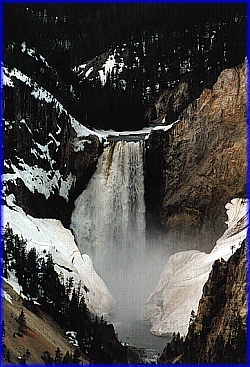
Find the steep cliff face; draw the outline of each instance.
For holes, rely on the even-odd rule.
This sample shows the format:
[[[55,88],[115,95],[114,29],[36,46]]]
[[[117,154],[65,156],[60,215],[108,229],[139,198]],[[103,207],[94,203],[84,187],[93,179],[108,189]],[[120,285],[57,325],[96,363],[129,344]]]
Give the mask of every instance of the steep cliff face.
[[[214,242],[225,230],[224,221],[225,223],[224,205],[234,197],[244,197],[246,193],[246,62],[239,66],[222,72],[212,89],[206,89],[201,93],[200,97],[188,106],[179,117],[173,128],[167,131],[161,130],[152,131],[149,138],[146,156],[146,199],[148,211],[152,212],[165,229],[169,232],[173,240],[181,243],[192,244],[192,249],[198,242],[204,249],[209,250]]]
[[[207,281],[204,286],[203,291],[198,310],[197,315],[189,327],[188,333],[184,341],[179,339],[171,342],[164,350],[159,360],[160,363],[196,363],[200,364],[205,363],[246,363],[246,314],[247,310],[246,291],[246,241],[243,241],[242,246],[231,256],[226,263],[223,259],[214,261],[212,270]]]
[[[181,251],[170,256],[163,270],[156,288],[151,294],[144,306],[143,318],[151,320],[151,333],[158,335],[168,335],[169,333],[178,332],[182,335],[186,335],[188,331],[189,322],[191,311],[197,312],[199,301],[202,295],[202,289],[209,276],[213,263],[218,259],[228,260],[231,256],[241,245],[246,238],[247,234],[247,202],[243,199],[234,199],[226,205],[228,220],[226,223],[228,228],[220,239],[216,240],[216,245],[210,253],[201,252],[197,250]]]
[[[5,104],[4,113],[5,122],[4,141],[5,170],[6,176],[5,182],[6,194],[14,194],[17,205],[21,206],[27,213],[36,217],[50,217],[60,219],[66,226],[69,224],[70,210],[73,206],[73,202],[80,192],[84,188],[95,168],[95,163],[101,151],[100,139],[89,130],[82,128],[66,110],[60,102],[46,89],[37,83],[29,76],[17,69],[4,67],[4,77],[3,75]],[[23,53],[19,50],[20,58],[27,54],[28,59],[32,59],[33,65],[40,67],[39,61],[43,64],[44,80],[53,80],[51,68],[45,61],[38,60],[41,55],[35,54],[34,50],[28,49],[23,44]]]
[[[210,363],[240,363],[246,361],[246,314],[247,310],[246,297],[246,241],[244,241],[241,248],[226,262],[222,260],[218,260],[213,264],[213,269],[207,282],[204,287],[202,297],[200,301],[196,319],[186,338],[186,345],[185,358],[187,362]]]
[[[145,118],[152,124],[160,124],[163,120],[165,124],[166,123],[170,123],[176,120],[182,111],[187,108],[190,103],[199,97],[200,93],[206,88],[211,88],[216,81],[216,72],[192,71],[181,75],[177,82],[172,86],[164,90],[152,104],[145,114]]]

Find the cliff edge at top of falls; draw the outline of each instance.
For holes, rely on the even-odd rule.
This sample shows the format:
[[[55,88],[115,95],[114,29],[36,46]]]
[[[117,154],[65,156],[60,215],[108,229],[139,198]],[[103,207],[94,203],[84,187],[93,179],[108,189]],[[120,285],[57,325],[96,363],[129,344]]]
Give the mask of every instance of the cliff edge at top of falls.
[[[169,131],[159,130],[153,130],[149,136],[146,157],[146,195],[147,211],[160,222],[164,230],[169,232],[173,242],[185,244],[186,248],[196,248],[199,243],[199,249],[211,250],[215,240],[221,236],[225,229],[224,223],[226,219],[224,208],[225,204],[235,197],[246,197],[246,62],[243,63],[235,68],[223,70],[212,89],[204,89],[199,98],[189,105],[181,114],[177,123]]]

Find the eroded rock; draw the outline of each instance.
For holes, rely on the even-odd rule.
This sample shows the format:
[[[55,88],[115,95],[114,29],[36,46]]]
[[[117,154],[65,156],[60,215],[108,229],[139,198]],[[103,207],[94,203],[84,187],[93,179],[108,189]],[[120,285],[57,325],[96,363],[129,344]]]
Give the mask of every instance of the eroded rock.
[[[146,198],[148,211],[151,211],[171,237],[173,241],[186,244],[187,248],[196,248],[197,243],[206,250],[210,250],[214,242],[225,230],[224,221],[225,223],[224,205],[234,197],[245,197],[246,193],[246,63],[237,67],[224,70],[211,90],[206,88],[197,100],[188,106],[179,117],[179,121],[169,131],[157,130],[151,132],[148,142],[148,148],[146,156]]]

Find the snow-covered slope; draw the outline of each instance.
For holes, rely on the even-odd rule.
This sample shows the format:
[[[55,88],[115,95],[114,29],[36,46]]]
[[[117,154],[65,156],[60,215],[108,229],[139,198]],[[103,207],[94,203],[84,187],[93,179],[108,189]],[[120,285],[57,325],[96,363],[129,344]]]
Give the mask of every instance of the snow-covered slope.
[[[10,181],[15,184],[17,179],[20,179],[28,189],[32,192],[36,191],[44,195],[47,200],[52,193],[58,192],[58,195],[68,200],[69,193],[70,189],[74,183],[74,177],[70,171],[67,175],[63,175],[60,169],[61,163],[58,162],[59,152],[62,151],[62,142],[66,138],[61,134],[68,124],[71,130],[71,136],[68,136],[74,151],[84,150],[84,144],[91,134],[98,137],[100,141],[106,137],[104,133],[100,134],[96,131],[86,128],[74,119],[54,96],[44,88],[40,86],[29,77],[16,68],[10,69],[4,66],[3,70],[2,81],[4,86],[13,89],[19,84],[26,89],[26,93],[30,95],[33,101],[33,107],[35,110],[36,103],[40,103],[42,107],[47,106],[54,111],[55,119],[58,122],[54,128],[51,120],[46,126],[47,121],[40,120],[37,127],[35,121],[31,121],[29,116],[27,120],[23,118],[19,120],[9,120],[5,119],[5,137],[8,144],[8,139],[11,134],[14,136],[13,131],[19,129],[20,139],[23,143],[27,140],[26,147],[29,152],[25,153],[19,149],[14,149],[12,154],[15,154],[15,159],[9,159],[5,155],[5,167],[9,173],[5,175],[4,182]],[[47,135],[43,133],[47,130]],[[31,161],[36,162],[31,165]],[[28,156],[29,162],[26,161]]]
[[[62,148],[62,141],[66,139],[62,135],[62,131],[68,123],[71,134],[67,137],[72,147],[74,152],[84,151],[86,144],[93,144],[93,137],[97,137],[100,142],[105,142],[108,135],[117,136],[123,134],[109,129],[108,131],[102,130],[90,129],[79,123],[51,93],[37,83],[31,78],[16,68],[11,69],[3,66],[2,85],[13,90],[19,82],[31,96],[34,104],[40,102],[42,108],[46,105],[53,109],[57,120],[57,125],[52,129],[52,121],[47,128],[44,121],[40,121],[38,126],[32,121],[23,118],[18,121],[5,119],[5,139],[17,128],[20,134],[20,139],[24,140],[24,135],[29,142],[25,145],[29,151],[29,161],[33,161],[37,163],[32,165],[26,161],[26,157],[22,151],[15,149],[15,161],[10,159],[5,159],[5,167],[9,173],[5,175],[4,180],[5,184],[9,181],[15,184],[19,178],[32,193],[36,191],[44,196],[47,200],[51,194],[56,193],[68,201],[70,189],[75,182],[75,178],[70,171],[64,175],[61,171],[61,162],[58,162],[58,153]],[[147,128],[143,130],[134,132],[122,132],[127,135],[132,133],[141,134],[146,134],[150,132],[151,128]],[[29,53],[30,56],[34,57],[34,50],[25,48]],[[48,130],[47,135],[42,139],[43,130]],[[63,114],[66,117],[60,120]],[[43,60],[43,56],[37,55]]]
[[[246,200],[237,198],[226,205],[228,220],[227,222],[228,228],[220,239],[218,239],[214,248],[209,254],[195,250],[180,252],[175,254],[170,257],[161,275],[156,289],[149,297],[144,308],[143,314],[143,318],[151,321],[152,325],[151,332],[156,335],[162,335],[173,332],[179,332],[183,335],[187,333],[190,317],[192,309],[196,313],[204,284],[208,278],[209,273],[215,260],[222,258],[226,260],[239,248],[242,242],[246,238],[247,232],[247,204]]]
[[[91,311],[100,316],[109,313],[112,309],[115,303],[113,298],[105,284],[97,274],[93,268],[91,259],[85,254],[81,255],[70,231],[64,228],[59,220],[51,219],[46,219],[34,218],[29,215],[26,215],[22,209],[13,204],[11,197],[8,197],[8,206],[4,206],[4,225],[8,223],[15,233],[24,237],[27,241],[27,250],[35,247],[39,256],[44,256],[49,253],[52,254],[55,264],[55,269],[58,273],[62,273],[65,279],[73,276],[76,288],[81,280],[81,288],[87,304]]]
[[[85,153],[86,145],[92,146],[95,138],[105,144],[108,136],[118,137],[119,135],[142,134],[142,138],[151,132],[152,127],[134,132],[127,131],[122,133],[111,130],[107,131],[87,128],[78,122],[55,96],[23,72],[15,68],[3,67],[2,82],[6,92],[12,94],[15,90],[24,105],[30,104],[33,110],[46,109],[47,116],[30,115],[28,111],[12,119],[8,113],[5,116],[5,138],[6,148],[4,165],[5,171],[3,182],[6,205],[4,209],[4,223],[9,223],[13,230],[27,240],[28,248],[34,247],[44,257],[44,251],[51,252],[56,264],[56,270],[63,273],[65,278],[73,275],[76,284],[81,280],[84,293],[84,285],[90,290],[85,295],[89,308],[98,315],[106,314],[111,310],[114,304],[114,300],[106,286],[93,269],[91,259],[86,255],[81,255],[70,231],[63,227],[60,221],[53,219],[38,219],[26,214],[26,207],[21,208],[23,202],[18,195],[40,207],[53,205],[49,200],[53,195],[57,195],[69,202],[70,192],[76,183],[77,177],[68,169],[62,168],[62,159],[65,150],[70,150],[77,154],[81,152]],[[29,48],[23,42],[22,47],[22,53],[28,53],[29,57],[40,61],[50,68],[46,61],[40,54]],[[27,191],[23,193],[20,189],[20,181]],[[27,198],[27,192],[34,194]],[[60,207],[60,202],[54,205]],[[23,96],[30,97],[22,100]],[[40,203],[42,197],[44,203]],[[48,218],[45,213],[43,217]],[[67,147],[62,147],[67,143]],[[17,143],[17,147],[13,141]]]
[[[102,86],[106,85],[107,79],[109,74],[114,73],[120,74],[124,67],[128,67],[124,63],[122,55],[123,51],[124,53],[124,48],[122,48],[120,53],[118,49],[115,49],[113,53],[111,51],[99,56],[98,68],[98,72],[99,76]],[[81,65],[74,67],[73,70],[80,77],[84,79],[89,77],[89,79],[93,78],[94,72],[94,64],[93,59]],[[98,60],[97,56],[94,61]]]

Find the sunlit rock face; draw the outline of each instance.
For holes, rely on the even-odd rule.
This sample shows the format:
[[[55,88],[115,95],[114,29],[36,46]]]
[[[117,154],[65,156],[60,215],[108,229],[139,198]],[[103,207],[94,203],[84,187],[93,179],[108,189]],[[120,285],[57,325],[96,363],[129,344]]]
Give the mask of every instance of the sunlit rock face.
[[[214,242],[223,233],[226,228],[224,224],[226,217],[224,210],[225,203],[236,197],[245,197],[246,193],[246,62],[239,66],[222,72],[212,89],[205,89],[197,100],[190,104],[179,117],[178,122],[168,131],[152,131],[149,138],[146,156],[146,199],[147,209],[169,234],[175,243],[185,243],[186,248],[204,249],[210,251]]]
[[[223,259],[218,259],[214,262],[208,279],[203,288],[202,296],[199,302],[197,316],[193,313],[190,319],[190,323],[187,334],[184,341],[172,342],[167,344],[158,360],[159,363],[170,364],[176,363],[187,364],[247,364],[247,358],[247,279],[246,275],[247,267],[247,257],[246,240],[243,240],[241,245],[227,262]]]
[[[157,288],[150,296],[146,303],[144,310],[143,317],[150,320],[152,324],[151,332],[157,335],[164,335],[173,332],[179,332],[183,335],[187,333],[188,329],[191,311],[193,310],[196,314],[200,297],[201,299],[203,285],[207,280],[213,264],[215,260],[220,259],[228,260],[231,255],[239,248],[246,237],[247,231],[247,220],[246,215],[247,207],[247,203],[245,199],[234,199],[226,205],[228,220],[228,228],[223,235],[217,242],[212,251],[208,253],[193,250],[176,253],[170,257],[161,275]]]
[[[200,300],[196,318],[194,324],[189,329],[186,341],[187,348],[185,358],[185,363],[247,363],[247,294],[246,290],[247,286],[246,270],[247,257],[246,240],[244,240],[241,246],[230,258],[227,262],[221,259],[216,261],[204,287],[202,296]]]

